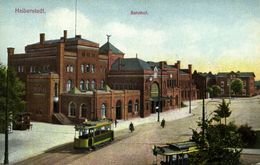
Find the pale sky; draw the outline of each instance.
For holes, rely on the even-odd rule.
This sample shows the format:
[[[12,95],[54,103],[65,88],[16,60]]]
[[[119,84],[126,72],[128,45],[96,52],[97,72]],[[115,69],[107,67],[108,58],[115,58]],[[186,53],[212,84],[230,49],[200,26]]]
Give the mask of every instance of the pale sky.
[[[110,39],[111,43],[125,53],[125,58],[131,57],[135,57],[137,52],[138,57],[146,61],[157,61],[164,60],[171,64],[175,63],[177,60],[181,60],[181,66],[186,69],[188,64],[192,64],[194,69],[203,72],[244,71],[250,71],[255,72],[256,80],[260,80],[260,0],[238,0],[234,1],[230,0],[154,0],[78,0],[78,11],[77,34],[81,34],[83,38],[99,43],[101,47],[106,41],[106,34],[113,35]],[[23,53],[25,45],[33,43],[39,42],[39,33],[45,33],[46,40],[51,39],[59,39],[63,34],[63,30],[68,30],[68,36],[72,38],[75,34],[75,25],[74,21],[75,7],[75,0],[7,0],[0,0],[0,61],[6,64],[7,55],[6,50],[7,47],[15,47],[15,53]],[[45,14],[26,13],[15,13],[16,8],[35,9],[44,9]],[[147,12],[147,15],[131,15],[131,11],[140,11]]]

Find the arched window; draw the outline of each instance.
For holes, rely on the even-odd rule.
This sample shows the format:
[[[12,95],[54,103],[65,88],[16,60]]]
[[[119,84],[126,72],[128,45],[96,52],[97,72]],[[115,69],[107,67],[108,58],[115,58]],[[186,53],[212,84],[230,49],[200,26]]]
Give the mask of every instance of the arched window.
[[[90,69],[89,64],[86,64],[85,68],[86,70],[86,72],[90,72]]]
[[[135,103],[135,113],[139,112],[138,111],[138,105],[139,107],[138,103],[139,105],[138,100],[136,100]]]
[[[104,103],[103,103],[101,107],[101,116],[102,118],[106,118],[106,107]]]
[[[81,64],[81,72],[84,73],[84,66],[85,65]]]
[[[104,87],[104,80],[101,80],[100,87],[102,90]]]
[[[128,105],[128,113],[132,113],[132,102],[133,101],[129,100]]]
[[[91,89],[94,90],[95,88],[95,80],[92,80],[91,83]]]
[[[72,65],[70,65],[70,72],[73,72],[74,69]]]
[[[80,83],[80,90],[84,90],[84,80],[81,80]]]
[[[92,63],[91,68],[91,72],[94,73],[95,71],[95,67]]]
[[[72,80],[68,80],[66,86],[66,90],[67,92],[71,91],[72,87]]]
[[[90,85],[89,80],[86,80],[86,89],[87,91],[90,90]]]
[[[80,108],[80,117],[82,118],[86,118],[87,116],[87,108],[86,104],[82,104]]]
[[[71,117],[75,117],[76,115],[76,107],[75,103],[71,102],[69,105],[68,116]]]
[[[66,72],[70,72],[70,66],[68,64],[66,67]]]

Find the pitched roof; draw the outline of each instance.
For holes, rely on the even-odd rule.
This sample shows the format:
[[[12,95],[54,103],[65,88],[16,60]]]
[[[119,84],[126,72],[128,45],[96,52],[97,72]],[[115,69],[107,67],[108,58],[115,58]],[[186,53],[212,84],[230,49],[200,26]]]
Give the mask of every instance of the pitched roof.
[[[215,76],[220,77],[227,77],[231,74],[234,74],[238,76],[236,77],[255,77],[255,76],[254,72],[241,72],[237,71],[239,72],[235,72],[231,71],[233,72],[220,72]]]
[[[99,54],[108,54],[109,51],[112,51],[113,54],[125,54],[123,52],[118,49],[113,45],[109,42],[106,43],[99,48]]]
[[[121,70],[151,70],[152,68],[148,63],[140,59],[136,58],[128,58],[120,59],[118,58],[112,65],[111,69],[114,70],[118,70],[118,67],[121,60]]]

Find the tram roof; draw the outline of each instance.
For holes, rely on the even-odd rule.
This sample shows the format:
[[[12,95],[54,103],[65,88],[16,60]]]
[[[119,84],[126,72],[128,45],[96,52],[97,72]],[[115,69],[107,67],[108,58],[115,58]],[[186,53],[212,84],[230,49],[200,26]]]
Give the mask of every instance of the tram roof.
[[[190,153],[198,151],[197,146],[196,148],[196,143],[192,142],[181,142],[179,143],[170,143],[165,145],[159,146],[155,146],[155,151],[156,149],[157,154],[165,156],[168,156],[181,154]]]
[[[101,120],[99,121],[90,121],[84,122],[81,124],[75,126],[75,129],[79,130],[80,129],[85,129],[98,128],[104,126],[111,125],[112,123],[112,121],[108,120]]]

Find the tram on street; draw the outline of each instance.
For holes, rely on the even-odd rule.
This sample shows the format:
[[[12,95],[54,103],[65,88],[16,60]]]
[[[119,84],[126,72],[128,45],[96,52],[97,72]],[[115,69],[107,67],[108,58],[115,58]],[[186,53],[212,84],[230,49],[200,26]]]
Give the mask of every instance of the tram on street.
[[[186,141],[186,142],[173,143],[169,143],[165,145],[157,145],[159,146],[154,145],[153,148],[153,153],[156,157],[156,164],[157,162],[157,156],[161,156],[162,157],[162,161],[159,163],[162,165],[189,165],[189,158],[191,155],[193,153],[198,151],[198,149],[195,142]]]
[[[112,129],[112,121],[108,120],[102,120],[98,121],[88,121],[78,125],[75,125],[75,131],[74,144],[74,148],[87,149],[94,149],[98,146],[103,145],[114,140],[114,132]]]

